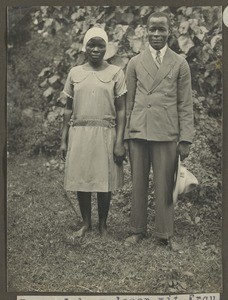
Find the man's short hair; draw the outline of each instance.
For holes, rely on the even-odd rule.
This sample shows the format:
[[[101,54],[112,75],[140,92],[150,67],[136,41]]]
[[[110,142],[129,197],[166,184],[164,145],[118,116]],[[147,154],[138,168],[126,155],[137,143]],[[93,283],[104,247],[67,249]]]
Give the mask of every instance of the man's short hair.
[[[148,27],[149,22],[152,17],[155,18],[164,17],[168,20],[167,21],[169,28],[171,27],[171,21],[169,15],[163,12],[152,12],[154,13],[150,14],[147,20],[146,26]]]

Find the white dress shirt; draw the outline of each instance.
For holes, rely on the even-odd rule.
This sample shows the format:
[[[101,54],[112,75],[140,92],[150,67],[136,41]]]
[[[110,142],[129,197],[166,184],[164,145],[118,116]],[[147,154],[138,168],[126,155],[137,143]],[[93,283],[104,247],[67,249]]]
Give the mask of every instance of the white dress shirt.
[[[155,61],[156,61],[157,51],[159,50],[156,50],[149,45],[150,51],[152,56],[154,60]],[[161,49],[160,50],[160,57],[162,63],[163,59],[163,58],[167,49],[167,44]]]

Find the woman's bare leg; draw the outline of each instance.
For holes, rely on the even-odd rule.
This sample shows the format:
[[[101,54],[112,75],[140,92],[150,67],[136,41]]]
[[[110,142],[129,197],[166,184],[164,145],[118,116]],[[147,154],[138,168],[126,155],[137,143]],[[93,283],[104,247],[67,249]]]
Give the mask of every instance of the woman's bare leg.
[[[87,232],[92,229],[91,220],[91,193],[89,192],[77,192],[77,195],[80,209],[83,221],[83,225],[81,229],[76,232],[76,236],[79,237],[80,237],[84,236],[86,232]]]
[[[106,225],[109,210],[111,198],[111,192],[99,192],[97,193],[98,203],[98,207],[99,225],[99,231],[102,236],[106,236],[107,234],[107,223]]]

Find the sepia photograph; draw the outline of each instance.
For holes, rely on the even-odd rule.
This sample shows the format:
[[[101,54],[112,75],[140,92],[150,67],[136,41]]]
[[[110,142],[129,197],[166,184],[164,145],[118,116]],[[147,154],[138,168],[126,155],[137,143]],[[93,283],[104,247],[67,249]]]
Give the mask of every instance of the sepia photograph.
[[[42,293],[111,294],[197,294],[222,292],[222,209],[223,85],[223,63],[222,6],[8,6],[7,11],[7,159],[6,250],[7,292],[25,293],[34,292]]]

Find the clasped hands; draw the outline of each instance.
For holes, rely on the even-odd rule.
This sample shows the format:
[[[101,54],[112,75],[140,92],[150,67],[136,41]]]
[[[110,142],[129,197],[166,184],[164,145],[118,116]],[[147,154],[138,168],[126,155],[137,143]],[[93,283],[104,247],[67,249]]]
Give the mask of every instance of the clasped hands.
[[[123,161],[127,161],[126,156],[126,151],[124,145],[125,144],[115,144],[114,147],[114,162],[119,166],[121,166],[123,162]]]

